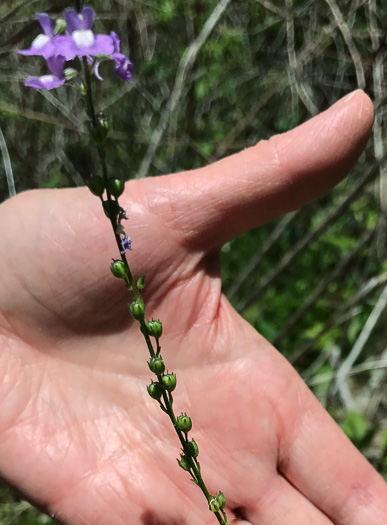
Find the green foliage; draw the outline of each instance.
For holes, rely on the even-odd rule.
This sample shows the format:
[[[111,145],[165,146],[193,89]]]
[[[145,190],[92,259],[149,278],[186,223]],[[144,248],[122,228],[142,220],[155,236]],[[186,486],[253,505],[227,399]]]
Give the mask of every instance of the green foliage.
[[[160,3],[160,7],[159,20],[161,22],[169,22],[176,14],[176,7],[175,3],[171,0],[165,0]]]
[[[360,451],[367,450],[379,429],[378,425],[370,425],[364,416],[358,412],[354,411],[349,411],[346,416],[341,426],[345,433],[353,443]],[[383,455],[383,447],[381,447],[382,453]]]
[[[342,428],[347,436],[353,441],[358,441],[364,438],[367,432],[367,424],[365,418],[359,413],[355,411],[349,411],[343,423],[342,424]]]
[[[43,514],[26,502],[17,497],[3,482],[0,482],[0,521],[1,525],[55,525],[57,522],[51,519],[47,516]]]

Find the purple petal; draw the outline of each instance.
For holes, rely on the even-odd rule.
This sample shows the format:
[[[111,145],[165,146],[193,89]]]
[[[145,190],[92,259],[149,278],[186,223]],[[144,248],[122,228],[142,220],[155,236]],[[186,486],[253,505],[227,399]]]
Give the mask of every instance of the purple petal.
[[[97,54],[113,55],[113,44],[111,38],[107,35],[100,34],[95,36],[95,43],[94,45],[96,53]]]
[[[111,31],[110,36],[112,40],[114,48],[113,51],[113,53],[120,53],[120,39],[117,34],[113,31]]]
[[[54,41],[54,39],[51,39],[49,36],[41,34],[33,40],[30,49],[24,50],[19,50],[18,53],[28,56],[35,55],[43,56],[46,59],[54,55],[56,52]]]
[[[95,16],[94,13],[93,9],[91,7],[85,6],[82,11],[82,16],[83,28],[86,29],[90,29],[93,25]]]
[[[55,76],[59,78],[63,78],[64,77],[63,73],[64,67],[66,61],[65,57],[61,56],[54,56],[47,59],[47,65],[51,73]]]
[[[60,54],[66,57],[67,60],[70,60],[76,56],[80,57],[85,56],[95,56],[100,54],[111,55],[113,51],[113,44],[111,38],[106,35],[94,35],[92,44],[88,46],[89,35],[83,35],[82,31],[76,32],[76,41],[72,38],[70,38],[71,42],[67,41],[60,42]]]
[[[130,61],[126,56],[122,54],[117,53],[112,55],[112,57],[116,64],[115,72],[118,77],[125,81],[130,82],[132,77],[133,64]]]
[[[69,8],[65,10],[65,18],[68,32],[71,33],[76,30],[81,30],[83,29],[83,25],[78,15],[74,9],[70,8]]]
[[[121,246],[120,253],[123,254],[129,250],[133,250],[132,245],[131,247],[132,240],[128,237],[126,233],[125,234],[124,238],[120,239],[120,248]]]
[[[73,40],[71,36],[67,36],[61,35],[54,38],[55,51],[57,55],[61,55],[67,59],[65,60],[73,60],[77,56],[76,47]]]
[[[45,89],[50,90],[62,86],[65,82],[65,78],[59,78],[53,75],[47,75],[39,77],[30,77],[25,81],[25,86],[30,87],[37,90],[40,89]]]
[[[54,32],[52,22],[48,14],[44,13],[39,13],[38,18],[39,22],[45,34],[52,38],[54,37]]]

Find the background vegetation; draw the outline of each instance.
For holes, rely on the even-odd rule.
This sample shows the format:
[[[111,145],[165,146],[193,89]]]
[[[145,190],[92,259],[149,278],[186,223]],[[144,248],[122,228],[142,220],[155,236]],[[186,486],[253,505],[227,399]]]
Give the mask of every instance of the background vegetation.
[[[238,310],[291,361],[323,404],[382,475],[387,476],[387,399],[386,388],[387,344],[387,275],[386,252],[387,184],[385,153],[386,80],[385,75],[387,0],[197,0],[89,0],[99,15],[98,30],[107,32],[113,29],[122,37],[123,47],[134,63],[134,81],[127,86],[115,79],[98,84],[98,108],[108,114],[114,128],[110,140],[109,164],[124,178],[151,176],[198,167],[291,128],[313,116],[356,87],[364,88],[374,100],[376,113],[373,136],[352,174],[330,194],[294,213],[244,235],[222,248],[224,291]],[[23,87],[24,78],[42,68],[42,60],[21,58],[13,50],[28,47],[40,30],[34,19],[37,12],[61,13],[71,0],[2,0],[0,7],[0,135],[2,158],[0,165],[0,199],[8,197],[7,179],[12,169],[17,192],[36,187],[62,187],[82,184],[81,175],[88,175],[93,161],[88,146],[84,116],[77,108],[77,95],[68,88],[39,94]],[[0,524],[34,525],[51,522],[4,486],[0,491]]]

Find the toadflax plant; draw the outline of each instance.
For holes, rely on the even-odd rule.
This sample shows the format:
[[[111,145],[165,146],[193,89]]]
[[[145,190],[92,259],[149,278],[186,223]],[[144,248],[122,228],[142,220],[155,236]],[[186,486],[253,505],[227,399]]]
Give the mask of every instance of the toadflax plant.
[[[54,25],[48,14],[42,13],[38,15],[38,20],[43,32],[34,39],[29,49],[18,51],[23,55],[41,55],[46,61],[48,71],[46,75],[27,78],[25,85],[36,90],[42,89],[51,90],[70,83],[80,92],[90,124],[89,128],[91,137],[97,150],[100,164],[100,174],[91,176],[86,182],[91,192],[100,199],[104,213],[110,221],[120,256],[111,263],[110,270],[115,277],[122,280],[131,296],[130,313],[138,323],[150,356],[148,365],[155,378],[147,387],[149,395],[159,403],[161,409],[171,420],[181,445],[180,459],[177,460],[179,466],[190,474],[192,480],[202,491],[207,500],[209,508],[214,514],[220,524],[227,525],[227,517],[225,512],[226,500],[221,490],[215,495],[210,494],[203,480],[200,465],[198,460],[199,448],[195,440],[188,436],[192,428],[192,420],[186,413],[176,416],[173,404],[173,395],[177,382],[176,374],[167,372],[161,352],[160,340],[163,330],[161,320],[146,320],[143,293],[146,278],[143,274],[135,282],[126,256],[127,252],[132,250],[132,241],[124,229],[124,222],[128,217],[118,201],[124,190],[124,183],[121,179],[109,176],[105,153],[106,141],[109,130],[108,121],[102,113],[96,113],[93,98],[93,77],[102,81],[99,71],[101,61],[112,61],[117,76],[128,83],[132,77],[132,63],[120,50],[120,39],[116,33],[112,32],[108,35],[94,33],[92,29],[95,16],[92,8],[85,6],[79,15],[72,7],[65,10],[64,19],[59,19]],[[65,66],[69,62],[79,65],[79,70]]]

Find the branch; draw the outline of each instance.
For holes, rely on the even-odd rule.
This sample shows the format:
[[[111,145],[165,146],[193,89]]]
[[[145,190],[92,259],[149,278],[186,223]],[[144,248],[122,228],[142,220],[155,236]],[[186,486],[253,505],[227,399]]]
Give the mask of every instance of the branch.
[[[9,196],[11,197],[16,195],[16,191],[15,186],[13,174],[11,162],[7,146],[1,127],[0,128],[0,148],[3,158],[4,167],[5,171],[8,188]]]
[[[370,371],[379,369],[383,369],[387,367],[387,357],[383,357],[383,358],[379,360],[367,361],[354,367],[344,375],[342,372],[328,372],[317,376],[307,381],[308,386],[310,387],[325,383],[332,381],[334,379],[342,378],[352,376],[366,371]]]
[[[379,319],[387,305],[387,286],[385,286],[375,306],[362,329],[353,347],[339,368],[337,374],[336,386],[346,406],[351,407],[351,397],[348,385],[346,383],[342,378],[348,375],[353,367],[354,364],[367,343]]]
[[[338,323],[338,316],[342,315],[353,307],[371,293],[375,289],[387,282],[387,271],[381,275],[371,278],[357,293],[352,296],[335,311],[332,314],[318,334],[298,348],[288,359],[291,364],[293,364],[303,355],[327,332]]]
[[[299,82],[298,78],[300,69],[297,64],[297,57],[295,49],[295,40],[294,19],[292,11],[292,0],[286,0],[286,6],[287,10],[286,15],[287,50],[288,55],[289,67],[288,71],[289,73],[290,86],[292,95],[292,112],[296,109],[297,102],[296,101],[296,94],[312,116],[316,115],[318,113],[318,109],[306,90],[303,82]]]
[[[353,39],[349,28],[345,21],[343,16],[335,0],[326,0],[327,3],[331,10],[337,24],[337,25],[341,32],[344,40],[347,46],[353,62],[356,71],[357,83],[360,88],[364,89],[366,84],[365,79],[364,71],[362,61]]]

